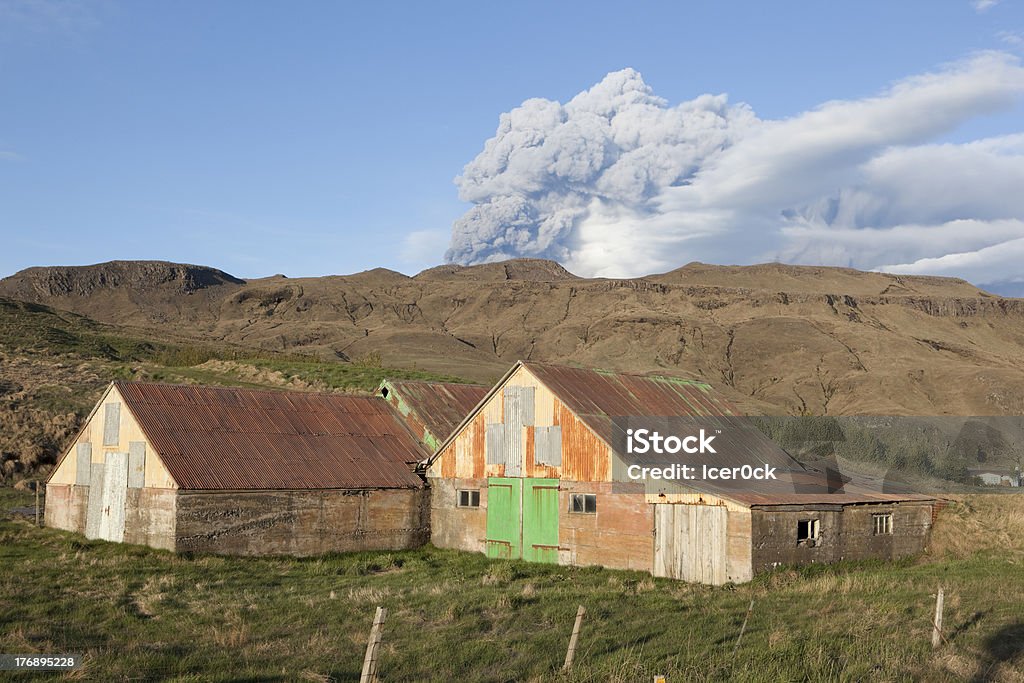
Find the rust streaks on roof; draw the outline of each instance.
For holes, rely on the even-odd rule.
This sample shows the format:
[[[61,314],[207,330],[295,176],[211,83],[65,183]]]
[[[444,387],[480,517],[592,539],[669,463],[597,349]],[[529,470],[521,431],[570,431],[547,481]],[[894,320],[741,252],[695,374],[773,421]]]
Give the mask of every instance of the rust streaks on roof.
[[[381,387],[381,391],[388,389],[387,399],[405,418],[411,418],[429,433],[420,436],[433,448],[445,441],[460,424],[486,396],[491,387],[481,385],[401,380],[386,380]]]
[[[381,398],[327,394],[308,394],[213,387],[165,385],[120,381],[115,385],[174,480],[183,489],[302,489],[347,488],[422,488],[423,482],[409,467],[427,455],[402,421]]]
[[[733,416],[740,414],[731,403],[720,397],[706,383],[665,376],[646,376],[576,368],[526,361],[522,364],[554,393],[569,408],[597,434],[611,443],[612,439],[611,418],[630,416]]]

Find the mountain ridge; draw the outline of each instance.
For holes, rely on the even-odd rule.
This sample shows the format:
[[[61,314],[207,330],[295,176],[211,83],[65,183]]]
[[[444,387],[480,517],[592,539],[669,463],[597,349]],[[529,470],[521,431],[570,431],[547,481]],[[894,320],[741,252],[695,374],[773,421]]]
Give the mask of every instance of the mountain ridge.
[[[691,263],[666,273],[626,279],[580,278],[552,261],[520,259],[474,266],[439,266],[411,276],[380,268],[349,275],[308,278],[236,278],[214,268],[157,262],[117,262],[93,266],[28,269],[0,281],[0,294],[82,314],[99,321],[162,332],[187,330],[194,338],[241,344],[264,350],[305,353],[340,362],[378,354],[388,366],[413,367],[487,382],[520,358],[629,371],[667,373],[711,382],[751,412],[838,414],[1003,414],[1024,412],[1024,300],[998,297],[959,279],[863,272],[852,269],[778,264],[725,266]],[[158,273],[154,283],[139,282],[148,271]],[[53,281],[76,283],[54,289]]]

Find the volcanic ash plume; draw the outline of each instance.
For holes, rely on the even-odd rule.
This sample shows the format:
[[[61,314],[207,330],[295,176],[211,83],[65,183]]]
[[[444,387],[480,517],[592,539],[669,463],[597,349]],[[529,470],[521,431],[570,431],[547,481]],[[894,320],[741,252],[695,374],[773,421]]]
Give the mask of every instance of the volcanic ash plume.
[[[728,263],[779,261],[958,276],[1005,291],[1024,288],[1020,259],[1024,246],[1024,138],[1021,130],[955,144],[942,139],[963,123],[995,111],[1019,106],[1024,87],[1024,69],[1015,55],[987,51],[896,83],[878,95],[857,100],[831,101],[783,120],[761,120],[745,105],[730,105],[724,95],[705,95],[673,107],[656,95],[632,68],[612,73],[565,104],[536,98],[501,116],[497,131],[456,180],[461,198],[473,205],[454,225],[447,260],[467,265],[516,257],[551,258],[582,276],[632,276],[664,270],[694,260]]]
[[[708,159],[731,145],[756,119],[746,106],[728,106],[727,97],[706,95],[674,107],[655,95],[637,71],[628,69],[608,74],[602,81],[565,104],[543,99],[531,99],[501,117],[497,133],[457,179],[460,198],[475,205],[455,223],[447,259],[464,265],[523,256],[549,258],[566,262],[571,260],[573,229],[598,203],[641,215],[657,213],[656,199],[663,189],[686,183]]]

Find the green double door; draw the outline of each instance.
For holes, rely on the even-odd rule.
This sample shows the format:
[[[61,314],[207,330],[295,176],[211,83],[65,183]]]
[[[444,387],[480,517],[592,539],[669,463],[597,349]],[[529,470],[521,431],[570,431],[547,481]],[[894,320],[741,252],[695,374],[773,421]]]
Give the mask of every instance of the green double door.
[[[537,562],[558,563],[558,479],[520,478],[488,478],[486,555],[493,558],[520,559]]]

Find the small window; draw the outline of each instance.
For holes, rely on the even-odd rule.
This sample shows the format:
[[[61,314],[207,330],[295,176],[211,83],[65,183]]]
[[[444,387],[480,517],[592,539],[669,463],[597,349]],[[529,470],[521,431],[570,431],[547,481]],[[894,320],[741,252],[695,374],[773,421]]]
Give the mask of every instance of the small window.
[[[884,514],[876,514],[872,515],[873,521],[873,535],[892,535],[893,531],[893,517],[892,513],[886,513]]]
[[[596,494],[577,494],[575,493],[570,495],[570,512],[575,513],[592,514],[596,514]]]
[[[797,526],[797,545],[815,546],[819,538],[820,524],[818,519],[809,519],[807,520],[799,520]]]
[[[480,490],[458,490],[458,507],[480,507]]]

